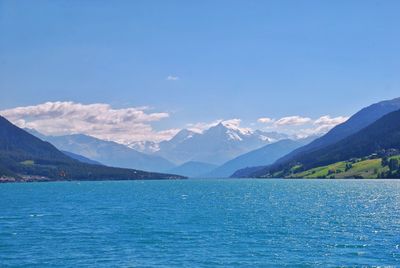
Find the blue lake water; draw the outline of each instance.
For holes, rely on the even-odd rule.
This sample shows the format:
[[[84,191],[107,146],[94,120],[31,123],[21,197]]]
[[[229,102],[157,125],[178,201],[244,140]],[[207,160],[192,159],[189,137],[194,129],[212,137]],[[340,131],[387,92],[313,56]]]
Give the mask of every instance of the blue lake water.
[[[274,267],[279,266],[306,267],[357,266],[388,266],[395,267],[400,264],[400,181],[336,180],[189,180],[181,181],[66,182],[48,183],[0,184],[0,267],[187,267]]]

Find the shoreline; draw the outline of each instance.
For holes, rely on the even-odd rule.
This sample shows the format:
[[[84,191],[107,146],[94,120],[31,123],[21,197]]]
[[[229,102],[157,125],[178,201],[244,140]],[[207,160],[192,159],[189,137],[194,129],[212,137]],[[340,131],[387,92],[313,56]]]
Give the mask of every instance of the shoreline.
[[[69,180],[61,179],[52,179],[44,177],[36,178],[32,178],[32,177],[21,179],[10,177],[0,177],[0,184],[23,183],[35,183],[58,182],[107,182],[130,181],[166,181],[189,180],[205,180],[209,181],[216,180],[214,181],[221,180],[290,180],[295,180],[320,181],[335,181],[339,180],[343,181],[347,180],[368,181],[373,181],[396,180],[400,180],[397,178],[336,178],[200,178],[170,179],[161,178],[145,179],[113,179],[85,180],[81,180],[67,179]]]

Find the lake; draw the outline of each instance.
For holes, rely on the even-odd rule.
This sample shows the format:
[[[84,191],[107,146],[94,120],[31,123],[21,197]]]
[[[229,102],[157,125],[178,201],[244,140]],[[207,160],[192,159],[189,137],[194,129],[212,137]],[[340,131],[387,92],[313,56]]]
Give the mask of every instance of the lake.
[[[146,181],[70,182],[0,184],[0,267],[24,266],[29,267],[234,267],[272,267],[281,266],[312,267],[351,266],[397,266],[400,262],[400,180],[235,180]]]

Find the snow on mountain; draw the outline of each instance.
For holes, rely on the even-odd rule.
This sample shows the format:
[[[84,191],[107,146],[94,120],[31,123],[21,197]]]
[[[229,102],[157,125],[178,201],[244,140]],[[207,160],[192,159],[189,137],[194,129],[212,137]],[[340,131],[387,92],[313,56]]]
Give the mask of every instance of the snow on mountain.
[[[128,146],[130,148],[143,153],[150,154],[154,153],[159,150],[159,144],[155,142],[149,141],[139,141],[135,142],[132,142],[125,145]]]
[[[172,139],[158,143],[151,141],[139,141],[124,145],[109,141],[109,142],[87,137],[84,135],[69,135],[58,137],[45,137],[60,148],[74,153],[78,153],[107,165],[136,168],[141,169],[163,171],[167,168],[173,166],[172,162],[176,165],[180,165],[186,162],[201,162],[219,165],[240,155],[256,149],[279,140],[288,138],[288,135],[275,132],[266,132],[259,130],[253,130],[249,128],[243,128],[234,120],[229,120],[220,123],[209,128],[200,133],[186,129],[181,130]]]
[[[195,161],[206,162],[214,164],[220,164],[237,156],[250,151],[261,147],[265,145],[288,137],[287,135],[274,132],[265,132],[258,130],[253,130],[246,128],[241,128],[236,124],[228,122],[222,122],[206,130],[201,133],[197,133],[186,129],[182,130],[178,133],[170,141],[164,141],[159,144],[159,150],[154,153],[178,164],[190,161]]]

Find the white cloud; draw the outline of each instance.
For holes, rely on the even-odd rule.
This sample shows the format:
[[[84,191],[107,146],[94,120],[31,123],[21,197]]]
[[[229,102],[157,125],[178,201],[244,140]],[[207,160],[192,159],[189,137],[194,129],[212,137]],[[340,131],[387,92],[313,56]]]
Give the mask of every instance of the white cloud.
[[[336,125],[344,122],[348,120],[349,117],[340,116],[332,118],[328,115],[324,115],[326,116],[322,116],[313,122],[315,123],[313,124],[320,125]]]
[[[317,126],[314,130],[314,133],[318,134],[327,132],[331,129],[337,125],[342,123],[348,120],[349,117],[341,116],[336,117],[332,118],[328,115],[324,115],[326,116],[321,116],[321,117],[314,121],[314,125]]]
[[[257,121],[260,123],[266,124],[271,123],[274,121],[272,118],[266,117],[262,117],[264,118],[259,118]]]
[[[32,106],[20,107],[0,111],[1,114],[20,127],[25,128],[32,128],[48,135],[59,135],[79,133],[90,135],[102,139],[111,140],[123,143],[128,143],[136,141],[148,140],[157,141],[167,139],[177,132],[174,130],[156,131],[152,128],[151,123],[157,121],[167,118],[169,114],[164,112],[154,113],[149,112],[147,107],[135,107],[116,109],[112,108],[109,104],[98,103],[90,104],[84,104],[72,102],[48,102],[41,104]]]
[[[337,125],[342,123],[348,120],[349,117],[341,116],[335,117],[333,118],[328,115],[325,115],[313,121],[313,126],[308,127],[308,128],[301,129],[297,132],[299,137],[304,137],[312,135],[319,135],[323,134],[327,132]]]
[[[171,81],[176,81],[180,79],[178,76],[168,75],[170,76],[167,76],[166,80]]]
[[[307,117],[295,116],[290,116],[288,117],[284,117],[274,122],[275,125],[278,126],[297,126],[306,124],[312,121],[312,119]]]
[[[284,133],[292,135],[299,137],[305,137],[311,135],[321,135],[327,132],[335,126],[346,121],[349,118],[344,116],[333,117],[326,115],[320,117],[316,119],[312,119],[308,117],[304,117],[299,115],[290,116],[281,118],[277,120],[272,119],[268,117],[259,118],[257,121],[266,125],[264,129],[270,131],[275,131]]]

